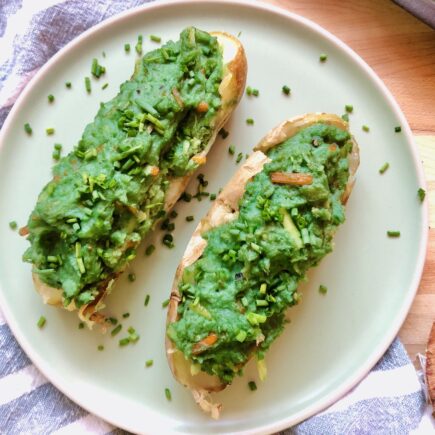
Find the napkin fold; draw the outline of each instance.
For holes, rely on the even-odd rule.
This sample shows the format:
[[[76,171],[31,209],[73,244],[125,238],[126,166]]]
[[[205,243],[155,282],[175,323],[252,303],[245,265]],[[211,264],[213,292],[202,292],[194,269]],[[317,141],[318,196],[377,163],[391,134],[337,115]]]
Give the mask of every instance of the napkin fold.
[[[132,7],[147,3],[147,0],[75,0],[59,1],[7,0],[0,3],[0,128],[21,91],[42,65],[64,45],[87,29],[109,17]],[[424,394],[416,373],[400,341],[396,339],[382,358],[362,382],[339,401],[319,414],[281,433],[283,435],[298,434],[406,434],[421,427],[430,428],[430,421],[423,419],[426,407]],[[91,434],[124,434],[129,433],[116,428],[78,406],[53,386],[30,361],[13,336],[0,310],[0,433],[15,434],[45,434],[52,433],[60,435]],[[159,428],[149,428],[153,432],[157,432]]]

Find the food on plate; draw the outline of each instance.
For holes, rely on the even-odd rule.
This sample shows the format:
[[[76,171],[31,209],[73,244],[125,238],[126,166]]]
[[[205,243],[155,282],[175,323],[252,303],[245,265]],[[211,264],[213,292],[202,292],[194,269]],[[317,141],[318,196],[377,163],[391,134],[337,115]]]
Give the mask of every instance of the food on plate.
[[[81,139],[73,151],[54,166],[52,179],[43,189],[23,231],[31,244],[23,256],[24,260],[32,264],[34,284],[45,303],[79,311],[79,317],[89,325],[104,322],[104,316],[99,312],[103,307],[104,298],[110,291],[115,281],[135,256],[140,241],[173,206],[184,190],[192,173],[206,161],[206,155],[214,141],[218,132],[236,107],[243,93],[247,70],[247,65],[243,47],[236,37],[222,32],[208,33],[192,27],[183,30],[177,43],[170,41],[161,47],[148,53],[137,61],[132,78],[121,85],[119,94],[107,103],[102,104],[94,120],[86,127]]]
[[[284,328],[286,309],[298,303],[302,299],[297,287],[310,268],[318,264],[333,247],[333,237],[339,225],[345,221],[344,206],[352,190],[359,161],[358,147],[348,130],[348,124],[336,115],[313,113],[286,120],[268,133],[218,196],[207,215],[199,224],[189,242],[175,276],[168,309],[166,347],[169,364],[175,378],[192,391],[195,401],[214,418],[219,417],[220,405],[212,402],[209,393],[220,391],[233,381],[251,357],[256,357],[261,380],[266,376],[265,353]]]

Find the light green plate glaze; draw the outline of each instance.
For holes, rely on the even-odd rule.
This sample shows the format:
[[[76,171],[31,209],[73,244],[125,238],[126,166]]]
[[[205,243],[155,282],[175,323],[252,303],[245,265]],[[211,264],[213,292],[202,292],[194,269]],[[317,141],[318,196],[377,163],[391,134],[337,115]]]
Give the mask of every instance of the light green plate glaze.
[[[79,404],[116,425],[135,432],[155,432],[159,427],[161,433],[274,432],[313,415],[352,388],[383,354],[402,324],[417,288],[422,269],[427,236],[426,205],[420,205],[416,195],[418,187],[424,184],[421,167],[406,119],[385,87],[364,62],[341,42],[316,25],[300,17],[256,3],[183,1],[176,3],[154,4],[127,12],[100,25],[76,39],[51,60],[28,85],[2,128],[0,154],[0,304],[16,337],[31,359],[58,388]],[[203,216],[210,205],[209,200],[178,204],[175,237],[176,249],[170,250],[160,244],[162,233],[158,230],[151,239],[159,247],[150,258],[143,255],[145,243],[130,268],[138,277],[132,284],[123,276],[107,302],[107,311],[119,318],[127,311],[131,316],[122,322],[125,330],[132,324],[141,336],[139,343],[119,349],[118,338],[78,329],[77,315],[43,305],[33,288],[30,265],[22,263],[21,256],[29,243],[9,229],[8,222],[16,219],[23,226],[43,185],[50,179],[52,143],[59,142],[69,152],[102,102],[116,95],[119,84],[131,75],[136,53],[124,54],[124,42],[134,45],[138,34],[144,34],[144,51],[155,47],[147,35],[158,34],[165,40],[176,37],[186,25],[238,34],[246,49],[249,65],[248,84],[260,90],[259,98],[245,96],[227,127],[231,136],[215,143],[204,169],[211,193],[219,191],[238,167],[227,146],[235,144],[237,152],[249,153],[262,136],[282,120],[305,112],[320,111],[343,114],[345,104],[354,104],[349,124],[362,150],[357,182],[347,207],[347,221],[337,233],[335,251],[310,273],[308,282],[303,285],[303,304],[287,313],[292,322],[267,354],[268,378],[261,384],[253,366],[218,397],[224,406],[221,420],[211,421],[197,409],[187,390],[174,381],[167,365],[164,350],[165,311],[160,304],[168,297],[175,269],[196,223],[185,223],[185,215]],[[92,95],[85,94],[84,76],[89,75],[93,56],[108,68],[105,76],[92,82]],[[401,230],[400,239],[387,239],[386,230]],[[41,313],[48,319],[43,331],[35,326]],[[260,388],[254,393],[246,387],[249,380],[256,380]],[[27,121],[34,127],[31,138],[22,129]],[[291,96],[284,96],[280,89],[285,83],[292,88]],[[388,160],[391,168],[382,176],[377,171]],[[317,291],[322,282],[330,289],[325,297]],[[164,387],[172,389],[172,402],[165,400]],[[319,63],[319,53],[328,53],[328,62]],[[57,129],[54,136],[44,134],[47,126]],[[154,367],[144,368],[145,360],[153,358]],[[46,101],[50,92],[57,98],[53,105]],[[254,127],[245,124],[247,117],[255,118]],[[144,297],[151,294],[149,306],[144,308]],[[370,125],[370,133],[362,132],[361,125]],[[394,126],[402,125],[402,133],[394,133]],[[65,81],[72,81],[72,90],[65,89]],[[101,343],[106,347],[103,352],[96,350]],[[107,80],[109,88],[100,89]]]

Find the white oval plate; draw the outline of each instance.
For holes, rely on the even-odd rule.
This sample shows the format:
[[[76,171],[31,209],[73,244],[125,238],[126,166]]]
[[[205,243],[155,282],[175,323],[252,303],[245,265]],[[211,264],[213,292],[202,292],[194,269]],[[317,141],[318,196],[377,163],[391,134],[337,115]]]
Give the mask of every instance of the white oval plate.
[[[0,165],[0,286],[0,302],[9,323],[21,346],[49,380],[80,405],[116,425],[140,433],[160,431],[166,433],[274,432],[292,425],[318,412],[352,388],[382,356],[406,317],[421,275],[427,236],[426,205],[420,206],[415,192],[425,182],[409,126],[394,99],[370,68],[349,48],[322,28],[303,18],[260,3],[183,1],[152,4],[128,11],[89,30],[65,47],[42,68],[17,101],[1,132]],[[228,155],[228,144],[235,144],[237,151],[247,153],[270,128],[289,117],[314,110],[342,114],[345,104],[354,104],[354,113],[350,115],[350,126],[361,147],[361,164],[355,189],[348,205],[347,220],[336,237],[336,250],[309,274],[309,282],[303,285],[303,304],[289,312],[292,322],[267,355],[269,378],[261,385],[252,366],[218,397],[224,405],[222,419],[213,422],[196,408],[188,391],[174,381],[166,362],[164,346],[165,311],[160,305],[168,297],[174,271],[196,223],[185,223],[185,215],[203,216],[210,205],[209,200],[178,204],[175,236],[176,248],[171,251],[160,245],[161,231],[150,238],[159,247],[151,258],[139,255],[130,268],[138,275],[135,284],[123,277],[107,302],[108,311],[119,318],[126,312],[131,313],[123,328],[133,325],[141,335],[139,343],[119,349],[118,338],[78,329],[76,315],[44,306],[33,288],[29,265],[21,262],[21,255],[29,244],[8,228],[8,221],[15,220],[24,225],[43,185],[50,179],[52,143],[60,142],[68,152],[80,137],[85,125],[92,120],[100,102],[116,95],[119,84],[132,74],[135,55],[133,47],[139,33],[144,34],[144,52],[156,46],[147,36],[155,33],[167,41],[188,25],[240,34],[249,62],[248,84],[260,90],[260,97],[245,97],[227,126],[231,136],[215,144],[204,171],[211,192],[217,192],[236,170],[235,158]],[[94,82],[91,96],[85,93],[83,78],[90,74],[91,59],[96,56],[107,69],[106,76]],[[386,238],[386,230],[399,229],[403,235],[398,239]],[[35,326],[41,313],[48,318],[43,331]],[[247,387],[248,380],[256,380],[260,388],[253,394]],[[31,138],[22,129],[27,121],[34,127]],[[292,88],[291,96],[284,96],[280,89],[285,83]],[[330,289],[325,297],[317,292],[320,282]],[[382,177],[377,170],[388,160],[390,168]],[[173,398],[168,403],[163,388],[170,387]],[[47,126],[56,128],[54,137],[44,134]],[[123,51],[126,41],[133,45],[129,56]],[[328,53],[328,62],[319,63],[319,54]],[[153,358],[154,367],[144,368],[145,360]],[[53,105],[46,101],[50,92],[57,98]],[[150,305],[144,308],[145,294],[151,294]],[[246,126],[247,117],[255,118],[255,126]],[[370,133],[362,132],[361,125],[370,125]],[[65,89],[65,81],[73,82],[72,90]],[[394,133],[395,125],[402,125],[402,133]],[[110,85],[105,91],[100,88],[106,80]],[[106,346],[103,352],[96,351],[99,344]]]

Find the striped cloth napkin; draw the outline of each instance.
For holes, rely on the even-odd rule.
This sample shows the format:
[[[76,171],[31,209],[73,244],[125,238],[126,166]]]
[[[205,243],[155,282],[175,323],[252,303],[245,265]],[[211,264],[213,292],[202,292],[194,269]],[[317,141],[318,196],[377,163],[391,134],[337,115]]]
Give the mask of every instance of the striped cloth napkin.
[[[65,0],[1,0],[0,8],[0,128],[22,89],[45,62],[63,46],[86,29],[115,14],[146,2],[138,0]],[[414,368],[400,342],[396,339],[383,357],[364,380],[337,403],[319,414],[282,433],[283,435],[298,434],[396,434],[418,433],[425,434],[435,432],[428,415],[424,393]],[[116,428],[81,408],[56,389],[34,366],[15,340],[0,310],[0,433],[13,434],[125,434],[126,432]]]

